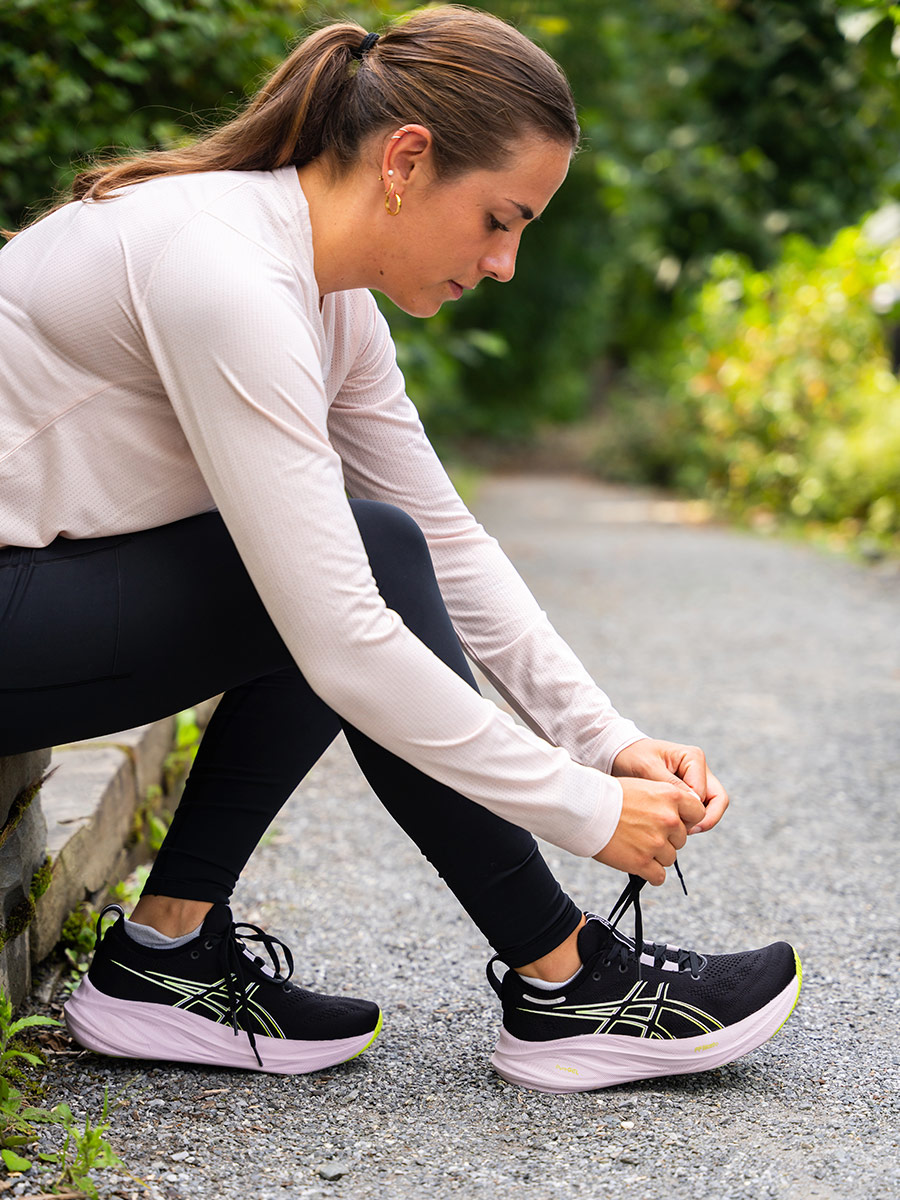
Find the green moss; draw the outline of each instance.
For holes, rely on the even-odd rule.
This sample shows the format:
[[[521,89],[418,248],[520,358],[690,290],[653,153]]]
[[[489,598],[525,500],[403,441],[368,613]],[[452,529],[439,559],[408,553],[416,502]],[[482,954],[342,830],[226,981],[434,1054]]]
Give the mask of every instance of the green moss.
[[[35,903],[31,895],[21,900],[12,910],[6,923],[0,930],[0,952],[10,942],[22,934],[34,918],[35,912]]]
[[[34,918],[36,911],[36,902],[46,891],[52,879],[52,863],[48,855],[42,865],[33,875],[28,896],[22,899],[12,910],[6,923],[0,926],[0,953],[5,948],[6,944],[22,934]]]
[[[51,770],[37,781],[23,788],[17,795],[10,809],[5,823],[0,833],[0,850],[14,832],[27,812],[32,802],[40,791],[43,785],[53,772]]]
[[[62,928],[61,935],[61,941],[64,947],[83,953],[89,952],[93,949],[96,933],[97,914],[89,910],[83,903],[69,914]]]
[[[30,890],[30,894],[33,900],[36,901],[45,894],[49,887],[52,880],[53,872],[53,864],[51,859],[48,855],[44,862],[33,875]]]

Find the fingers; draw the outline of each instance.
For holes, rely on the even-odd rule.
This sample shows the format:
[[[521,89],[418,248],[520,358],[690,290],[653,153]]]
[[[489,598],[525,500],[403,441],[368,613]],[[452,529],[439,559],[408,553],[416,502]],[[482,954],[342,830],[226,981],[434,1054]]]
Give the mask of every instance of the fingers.
[[[639,868],[631,873],[637,874],[653,886],[660,886],[665,883],[667,876],[667,868],[673,866],[677,857],[676,849],[670,841],[659,848],[654,858],[641,864]]]
[[[720,782],[711,772],[707,771],[708,784],[707,789],[707,802],[704,817],[690,830],[690,834],[704,832],[714,827],[724,814],[730,803],[729,796]]]
[[[623,788],[623,808],[619,823],[610,841],[595,857],[598,861],[639,876],[655,887],[665,883],[667,867],[672,866],[690,834],[708,831],[718,823],[730,803],[727,792],[708,767],[701,748],[643,739],[624,749],[616,758],[613,769]]]
[[[660,864],[654,860],[646,865],[643,869],[632,872],[645,880],[653,886],[657,887],[661,886],[665,883],[667,876],[665,868]]]
[[[724,814],[729,804],[729,797],[721,783],[709,769],[703,751],[697,747],[679,747],[681,754],[676,773],[698,796],[705,803],[705,810],[701,818],[688,829],[691,834],[705,832],[714,827]]]
[[[709,773],[704,752],[699,747],[689,746],[672,747],[679,752],[679,757],[673,772],[689,787],[694,791],[702,802],[706,802],[709,797]]]
[[[689,830],[704,818],[705,808],[696,795],[679,780],[669,783],[626,778],[621,780],[623,795],[623,806],[619,822],[611,840],[595,857],[600,862],[640,876],[656,887],[665,882],[666,868],[674,864],[678,850],[685,845]]]
[[[704,821],[708,810],[697,794],[680,786],[676,792],[677,800],[677,811],[686,838],[688,832]]]

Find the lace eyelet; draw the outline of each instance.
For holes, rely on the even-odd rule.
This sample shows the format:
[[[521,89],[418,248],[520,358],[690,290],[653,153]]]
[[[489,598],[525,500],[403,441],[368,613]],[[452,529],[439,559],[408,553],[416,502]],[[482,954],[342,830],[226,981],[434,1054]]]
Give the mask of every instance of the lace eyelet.
[[[628,972],[628,965],[620,964],[618,968],[619,972],[624,974]]]
[[[600,971],[596,971],[592,973],[592,979],[595,981],[600,981],[602,977],[602,973]]]
[[[290,986],[288,983],[284,983],[282,987],[282,991],[286,994],[290,992]]]
[[[204,943],[204,949],[209,950],[213,948],[213,942],[207,938]]]
[[[194,950],[192,951],[191,952],[190,957],[195,960],[199,958],[199,951],[195,950]]]

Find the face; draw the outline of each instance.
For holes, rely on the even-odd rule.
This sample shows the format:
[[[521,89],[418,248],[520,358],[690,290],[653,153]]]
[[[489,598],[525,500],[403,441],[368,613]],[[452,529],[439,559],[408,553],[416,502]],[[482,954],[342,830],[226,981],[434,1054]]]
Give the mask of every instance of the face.
[[[509,166],[497,171],[478,169],[445,183],[429,176],[427,156],[404,180],[401,212],[395,217],[386,215],[380,227],[384,237],[378,257],[378,279],[370,285],[385,293],[400,308],[417,317],[433,316],[445,301],[455,300],[486,277],[505,282],[513,278],[520,237],[531,219],[538,218],[567,175],[571,154],[570,148],[551,141],[530,138],[520,142],[511,157]]]

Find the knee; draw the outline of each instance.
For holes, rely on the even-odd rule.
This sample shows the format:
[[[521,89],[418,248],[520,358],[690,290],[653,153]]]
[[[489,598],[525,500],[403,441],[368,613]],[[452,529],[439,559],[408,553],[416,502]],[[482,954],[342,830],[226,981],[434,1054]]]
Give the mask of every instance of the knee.
[[[375,577],[380,582],[399,572],[405,575],[412,571],[424,569],[431,571],[431,560],[425,537],[418,525],[405,511],[388,503],[351,499],[350,504]]]

